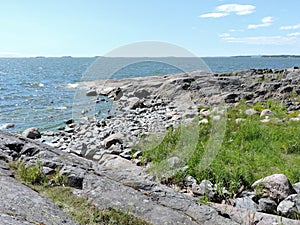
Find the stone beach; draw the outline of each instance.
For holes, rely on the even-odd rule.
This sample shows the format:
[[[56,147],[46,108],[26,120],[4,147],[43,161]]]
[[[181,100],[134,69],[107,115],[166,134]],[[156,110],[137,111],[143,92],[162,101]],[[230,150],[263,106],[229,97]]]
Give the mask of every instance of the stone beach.
[[[101,209],[111,208],[126,210],[130,207],[130,213],[153,224],[281,224],[300,224],[295,215],[300,215],[300,183],[293,184],[282,174],[270,174],[270,176],[257,181],[252,186],[253,192],[243,192],[231,205],[216,203],[209,205],[200,204],[196,196],[207,194],[213,197],[216,190],[214,185],[208,181],[196,182],[193,177],[187,178],[186,187],[181,190],[163,184],[154,176],[149,173],[148,164],[140,161],[141,152],[131,151],[141,138],[151,134],[162,135],[170,127],[176,127],[181,124],[187,124],[200,116],[199,124],[205,124],[209,116],[218,121],[224,114],[218,107],[233,106],[242,100],[251,105],[271,98],[284,104],[289,112],[300,112],[300,103],[297,96],[293,97],[292,93],[300,94],[300,69],[296,67],[281,70],[263,69],[256,69],[226,74],[212,74],[201,72],[195,72],[156,77],[151,77],[85,82],[81,86],[82,93],[96,105],[105,97],[105,101],[112,101],[114,109],[106,118],[100,119],[85,117],[84,112],[80,119],[66,121],[66,125],[57,132],[48,131],[40,133],[37,128],[31,128],[23,132],[23,136],[14,135],[0,131],[0,180],[1,184],[0,209],[0,224],[76,224],[51,202],[15,180],[7,163],[21,160],[27,165],[33,165],[39,160],[45,173],[50,174],[59,168],[61,174],[66,175],[66,185],[74,188],[74,193],[90,200]],[[261,123],[268,123],[273,111],[266,109],[260,113]],[[259,195],[254,191],[263,184],[263,194]],[[248,115],[257,114],[256,110],[252,109],[244,113]],[[179,159],[169,158],[170,164],[176,164]],[[55,218],[50,216],[42,216],[37,213],[41,209],[45,215],[55,215]],[[300,120],[300,116],[289,118],[296,123]],[[199,109],[199,106],[210,106],[212,110]],[[280,212],[283,216],[273,215],[274,210]],[[244,118],[237,118],[236,123],[242,122]],[[24,207],[32,209],[24,211]],[[249,216],[253,221],[249,222]]]

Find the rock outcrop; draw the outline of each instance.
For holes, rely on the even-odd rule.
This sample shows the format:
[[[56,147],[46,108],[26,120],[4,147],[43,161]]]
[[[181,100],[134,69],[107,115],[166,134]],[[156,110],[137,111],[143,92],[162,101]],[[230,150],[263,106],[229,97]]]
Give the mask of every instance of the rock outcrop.
[[[98,120],[86,118],[81,118],[77,121],[69,120],[64,128],[57,133],[45,132],[42,137],[40,142],[24,137],[6,133],[0,131],[0,162],[1,182],[12,183],[17,191],[11,195],[16,197],[23,193],[31,192],[28,188],[18,183],[13,177],[6,163],[21,160],[27,165],[33,165],[39,160],[44,171],[50,174],[59,169],[61,174],[65,175],[67,185],[73,188],[75,193],[93,201],[95,205],[101,209],[106,209],[110,207],[127,211],[136,216],[154,224],[269,224],[278,223],[282,220],[284,224],[297,225],[299,221],[255,211],[271,212],[275,207],[287,216],[297,208],[298,197],[293,195],[296,189],[287,181],[283,187],[278,190],[271,185],[257,186],[267,189],[262,192],[267,194],[259,196],[255,193],[247,193],[235,202],[242,208],[225,205],[215,204],[211,206],[200,204],[197,198],[190,196],[186,193],[181,193],[156,181],[154,177],[150,175],[140,161],[136,159],[139,152],[135,153],[131,151],[135,143],[143,137],[154,132],[158,134],[165,132],[167,128],[191,121],[199,115],[213,115],[214,112],[204,108],[200,110],[199,106],[216,106],[228,104],[233,105],[243,99],[248,103],[254,103],[271,98],[282,101],[290,112],[300,109],[299,101],[291,97],[293,93],[300,93],[299,83],[300,69],[287,69],[285,70],[248,70],[229,75],[197,72],[159,77],[151,77],[91,82],[85,82],[82,95],[97,104],[102,101],[103,96],[114,101],[114,107],[105,118]],[[34,199],[41,199],[43,207],[53,206],[49,211],[59,215],[57,222],[52,223],[47,220],[40,221],[40,214],[19,210],[14,211],[13,218],[11,213],[4,213],[22,203],[22,198],[11,201],[6,198],[10,196],[3,196],[3,201],[10,201],[11,205],[0,203],[0,218],[4,221],[23,219],[25,225],[31,221],[47,224],[75,224],[50,202],[36,193]],[[213,185],[206,181],[198,185],[191,177],[188,181],[194,193],[200,195],[207,194],[214,198],[216,189]],[[261,116],[262,122],[269,122],[272,112],[266,111]],[[170,158],[168,162],[170,166],[180,164],[180,159]],[[245,114],[249,115],[258,114],[256,110],[248,110]],[[216,115],[211,118],[216,121],[220,120],[220,115]],[[205,118],[198,123],[204,124],[209,122]],[[295,206],[290,207],[290,201],[296,202]],[[237,123],[242,122],[242,118],[238,118]],[[250,213],[253,220],[249,221]]]
[[[73,221],[57,206],[53,203],[47,199],[41,196],[36,192],[14,179],[8,165],[4,160],[0,160],[0,224],[2,225],[45,224],[51,224],[74,225],[78,224]],[[0,135],[2,141],[6,134],[1,132]],[[0,142],[3,144],[10,144],[15,145],[11,142]],[[10,136],[9,140],[14,141]],[[2,157],[6,157],[3,154]]]
[[[0,200],[1,217],[3,213],[3,221],[11,221],[16,220],[17,225],[19,221],[25,221],[23,224],[34,222],[48,224],[76,224],[69,219],[52,203],[12,178],[7,166],[3,161],[9,161],[22,159],[27,165],[40,161],[44,170],[48,171],[52,169],[60,168],[65,175],[67,180],[67,185],[75,188],[74,192],[91,200],[101,209],[106,209],[110,207],[127,211],[129,209],[130,213],[154,224],[236,224],[235,222],[222,216],[214,209],[208,206],[199,204],[196,200],[189,197],[161,184],[154,182],[152,177],[143,171],[142,168],[134,165],[129,161],[118,156],[106,155],[98,162],[90,161],[72,154],[66,153],[42,143],[29,139],[0,131],[1,174],[7,174],[4,176],[0,176],[1,188]],[[28,145],[31,146],[27,154],[21,154]],[[10,224],[0,221],[0,224]],[[52,214],[57,217],[51,217]]]

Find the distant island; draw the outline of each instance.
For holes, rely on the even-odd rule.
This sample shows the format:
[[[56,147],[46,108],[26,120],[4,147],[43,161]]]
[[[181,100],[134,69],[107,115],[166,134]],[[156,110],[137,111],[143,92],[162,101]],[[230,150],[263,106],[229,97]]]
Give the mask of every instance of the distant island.
[[[255,58],[259,57],[268,58],[300,58],[300,55],[239,55],[237,56],[231,56],[229,57],[238,58]]]
[[[300,55],[263,55],[260,57],[276,58],[274,57],[285,58],[296,58],[300,57]]]

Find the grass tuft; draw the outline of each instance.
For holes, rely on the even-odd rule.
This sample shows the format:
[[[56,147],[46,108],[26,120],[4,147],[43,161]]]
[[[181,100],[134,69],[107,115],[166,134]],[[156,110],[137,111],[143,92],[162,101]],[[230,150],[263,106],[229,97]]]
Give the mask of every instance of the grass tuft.
[[[66,179],[64,175],[60,175],[60,171],[58,168],[55,173],[51,175],[45,175],[42,170],[42,165],[40,161],[37,161],[36,165],[30,166],[26,166],[23,161],[16,163],[12,163],[11,166],[14,171],[14,174],[17,179],[34,190],[38,192],[43,196],[51,200],[76,222],[82,225],[113,225],[117,224],[128,225],[150,225],[150,224],[132,215],[128,212],[123,212],[123,211],[110,208],[106,210],[100,210],[90,201],[83,197],[73,194],[72,188],[64,186]]]

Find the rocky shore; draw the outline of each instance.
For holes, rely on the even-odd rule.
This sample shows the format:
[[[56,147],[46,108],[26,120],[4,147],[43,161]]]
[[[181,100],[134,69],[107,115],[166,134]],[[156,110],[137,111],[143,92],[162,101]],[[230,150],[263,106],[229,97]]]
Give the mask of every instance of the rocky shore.
[[[259,187],[263,195],[258,195],[257,192],[244,192],[230,204],[214,203],[210,205],[199,204],[198,195],[214,195],[214,185],[208,181],[196,182],[192,177],[187,178],[186,187],[178,191],[161,183],[157,178],[149,173],[147,162],[142,162],[140,157],[142,152],[132,150],[140,139],[150,134],[163,135],[167,128],[189,123],[197,117],[201,118],[200,123],[206,123],[207,118],[213,115],[217,121],[223,114],[216,107],[231,107],[243,100],[249,105],[272,99],[282,102],[289,112],[299,112],[300,104],[298,96],[300,92],[300,71],[297,67],[283,70],[257,69],[226,74],[212,74],[196,72],[158,77],[149,77],[115,80],[87,82],[82,84],[81,94],[88,98],[94,105],[100,104],[104,96],[104,101],[113,101],[114,109],[107,117],[100,120],[83,116],[80,120],[69,120],[59,132],[45,132],[41,134],[37,129],[30,129],[23,132],[24,137],[0,132],[0,169],[1,179],[0,224],[76,224],[51,202],[16,181],[7,163],[21,160],[27,165],[34,165],[39,159],[45,174],[50,174],[59,169],[61,174],[66,176],[66,184],[74,189],[74,193],[92,200],[95,205],[101,209],[112,208],[126,210],[130,207],[130,213],[153,224],[299,224],[300,202],[299,183],[293,184],[282,174],[274,174],[252,184],[254,191]],[[269,116],[272,112],[266,108],[262,116],[262,123],[271,121]],[[300,117],[296,116],[289,119],[296,122],[300,121]],[[276,210],[283,216],[273,215]],[[211,106],[211,111],[201,108]],[[258,113],[253,110],[247,113]],[[24,207],[32,210],[24,211]],[[212,115],[215,108],[217,113]],[[176,162],[177,159],[169,159]],[[15,190],[11,195],[11,190]]]

